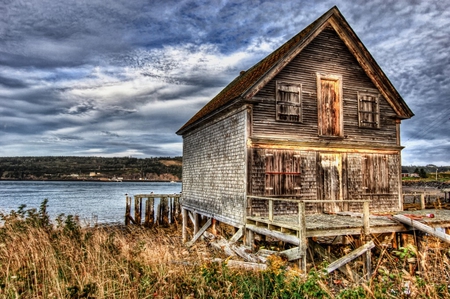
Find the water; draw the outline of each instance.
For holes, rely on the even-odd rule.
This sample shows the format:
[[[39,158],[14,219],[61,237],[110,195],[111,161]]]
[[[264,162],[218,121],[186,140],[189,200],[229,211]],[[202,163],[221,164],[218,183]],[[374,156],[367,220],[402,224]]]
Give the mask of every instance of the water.
[[[132,196],[136,194],[148,194],[152,192],[156,194],[167,194],[180,193],[182,184],[178,183],[154,182],[115,182],[57,181],[0,181],[0,211],[9,213],[12,210],[16,210],[20,205],[25,204],[27,209],[32,208],[38,209],[44,199],[48,199],[48,212],[52,220],[62,213],[66,215],[78,215],[83,225],[91,225],[97,223],[123,223],[125,211],[125,194]]]

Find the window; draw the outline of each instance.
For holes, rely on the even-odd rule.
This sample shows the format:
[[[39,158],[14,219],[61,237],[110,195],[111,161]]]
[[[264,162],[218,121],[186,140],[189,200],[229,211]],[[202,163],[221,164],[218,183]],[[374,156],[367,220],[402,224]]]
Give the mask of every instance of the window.
[[[366,128],[379,128],[380,126],[379,99],[379,95],[372,93],[358,92],[358,100],[359,122],[359,127]]]
[[[342,137],[343,135],[342,101],[342,77],[338,75],[326,75],[317,73],[318,117],[318,131],[319,136],[336,137]]]
[[[301,191],[301,158],[300,154],[293,151],[285,150],[278,150],[274,151],[268,151],[265,155],[265,196],[275,195],[277,196],[286,195],[299,195]]]
[[[282,82],[278,81],[276,83],[276,121],[297,122],[302,122],[302,112],[301,89],[301,84],[297,83]]]

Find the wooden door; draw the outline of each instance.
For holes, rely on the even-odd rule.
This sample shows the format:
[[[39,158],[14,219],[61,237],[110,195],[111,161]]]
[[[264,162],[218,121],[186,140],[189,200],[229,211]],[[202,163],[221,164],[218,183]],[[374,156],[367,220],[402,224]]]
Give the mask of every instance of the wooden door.
[[[342,158],[341,154],[333,153],[319,153],[319,172],[318,170],[319,177],[319,191],[318,198],[322,200],[330,200],[335,201],[342,200]],[[331,203],[323,203],[321,212],[330,213],[334,213],[342,210],[342,203],[333,202]]]
[[[318,73],[318,121],[319,135],[322,136],[341,137],[343,134],[342,105],[342,80],[340,76],[323,76]]]

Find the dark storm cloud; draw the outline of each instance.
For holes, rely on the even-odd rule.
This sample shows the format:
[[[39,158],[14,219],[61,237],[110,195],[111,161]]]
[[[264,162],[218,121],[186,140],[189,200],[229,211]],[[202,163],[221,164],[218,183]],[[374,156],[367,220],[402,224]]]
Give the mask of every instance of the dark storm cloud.
[[[27,1],[14,0],[0,3],[0,132],[0,155],[113,155],[156,156],[181,155],[181,138],[173,133],[235,77],[271,52],[336,4],[347,20],[416,115],[402,124],[403,157],[405,164],[420,163],[450,164],[448,142],[450,78],[450,20],[449,1],[380,0],[376,1],[309,1],[215,0],[211,1],[187,0],[148,1],[144,0],[81,1],[63,0],[37,0]]]
[[[23,88],[27,87],[27,85],[26,83],[22,81],[17,79],[0,76],[0,85],[3,85],[3,87],[10,88]]]

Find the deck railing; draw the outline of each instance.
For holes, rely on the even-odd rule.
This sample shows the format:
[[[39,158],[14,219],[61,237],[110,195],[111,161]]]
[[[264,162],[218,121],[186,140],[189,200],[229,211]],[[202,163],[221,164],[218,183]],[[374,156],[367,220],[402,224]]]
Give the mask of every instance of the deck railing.
[[[268,201],[268,217],[269,221],[274,221],[274,217],[275,213],[274,208],[274,202],[286,202],[299,205],[295,214],[299,215],[299,223],[303,223],[302,222],[306,214],[305,203],[331,203],[329,204],[337,203],[363,203],[363,210],[362,212],[364,221],[364,225],[369,223],[370,212],[369,208],[370,200],[308,200],[304,200],[290,199],[269,197],[259,196],[247,196],[249,212],[248,215],[253,216],[251,208],[252,206],[252,200],[254,199]]]

